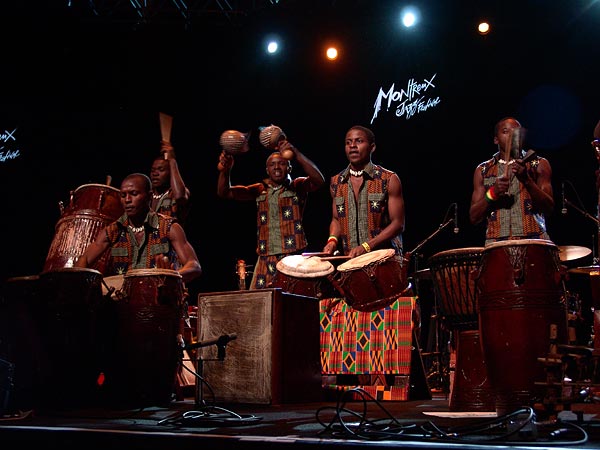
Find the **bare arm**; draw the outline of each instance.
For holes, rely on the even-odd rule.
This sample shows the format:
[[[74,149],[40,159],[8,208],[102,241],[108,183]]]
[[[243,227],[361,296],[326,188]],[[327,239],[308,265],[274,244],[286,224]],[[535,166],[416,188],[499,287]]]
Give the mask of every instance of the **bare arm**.
[[[196,253],[194,249],[187,239],[185,232],[179,223],[172,223],[169,233],[169,237],[171,244],[175,250],[181,266],[178,270],[181,275],[184,282],[187,283],[202,275],[202,269]]]
[[[78,259],[74,264],[74,267],[78,267],[87,268],[93,266],[108,248],[110,243],[105,229],[101,229],[95,241],[89,244],[85,251]]]
[[[486,217],[489,204],[485,196],[486,190],[483,181],[483,176],[479,167],[477,167],[474,172],[473,179],[473,189],[469,213],[469,217],[471,224],[475,225],[481,222]]]
[[[367,243],[371,249],[374,249],[382,243],[391,239],[404,231],[405,223],[405,210],[402,186],[401,182],[396,173],[390,179],[388,190],[388,211],[390,219],[390,223],[376,236],[370,239]],[[366,253],[365,249],[361,244],[351,250],[349,254],[350,257],[355,257]]]
[[[538,165],[536,170],[537,174],[535,181],[530,175],[525,164],[519,158],[512,166],[512,172],[526,188],[533,201],[534,209],[545,214],[551,214],[554,209],[554,204],[553,191],[551,182],[552,174],[552,170],[548,160],[540,157]]]
[[[303,185],[307,192],[312,192],[320,188],[325,182],[324,176],[315,164],[287,140],[283,140],[278,144],[278,149],[282,154],[287,150],[292,151],[298,164],[301,166],[308,178],[307,182]]]
[[[223,151],[220,155],[218,166],[219,174],[217,184],[217,194],[220,198],[247,201],[254,200],[261,191],[263,187],[261,183],[257,183],[249,186],[231,186],[230,179],[230,173],[234,163],[234,159],[233,156]]]
[[[338,214],[337,210],[333,191],[332,191],[330,187],[330,192],[332,199],[332,219],[330,223],[329,230],[329,237],[333,236],[338,240],[341,232],[341,227],[338,220]],[[323,252],[330,254],[334,253],[338,246],[338,243],[333,241],[328,241],[323,249]]]

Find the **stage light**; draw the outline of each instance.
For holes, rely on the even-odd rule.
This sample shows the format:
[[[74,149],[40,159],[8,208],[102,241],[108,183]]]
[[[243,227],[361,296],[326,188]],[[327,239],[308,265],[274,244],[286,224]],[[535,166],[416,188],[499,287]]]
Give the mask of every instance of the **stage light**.
[[[413,7],[407,7],[402,10],[401,15],[401,21],[403,25],[407,28],[409,28],[417,24],[420,18],[419,10]]]
[[[484,35],[488,34],[490,30],[490,24],[487,22],[484,21],[480,22],[478,26],[478,30],[479,34]]]
[[[276,53],[279,47],[277,42],[275,41],[269,41],[267,45],[267,51],[269,54],[273,54]]]
[[[336,60],[338,56],[338,50],[334,47],[328,47],[326,51],[326,55],[327,59],[332,60]]]

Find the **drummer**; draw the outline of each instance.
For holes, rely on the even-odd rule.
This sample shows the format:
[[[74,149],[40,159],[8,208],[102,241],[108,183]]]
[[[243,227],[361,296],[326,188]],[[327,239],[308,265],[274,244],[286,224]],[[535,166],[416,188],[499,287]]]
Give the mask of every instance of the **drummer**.
[[[234,162],[234,157],[224,151],[220,154],[218,166],[219,171],[217,193],[220,198],[242,201],[255,201],[257,206],[257,250],[258,258],[254,268],[250,289],[270,288],[276,271],[276,265],[283,257],[301,252],[308,246],[303,224],[303,217],[308,194],[324,185],[325,179],[316,165],[285,138],[277,143],[276,150],[266,159],[266,170],[268,177],[260,182],[250,185],[231,185],[230,175]],[[292,165],[291,161],[295,159],[307,176],[291,178]]]
[[[195,251],[189,242],[181,225],[174,219],[151,210],[152,184],[148,176],[139,172],[126,176],[120,185],[121,200],[125,213],[98,233],[96,240],[90,244],[75,264],[76,267],[91,267],[110,248],[110,257],[107,270],[104,276],[121,275],[130,270],[155,268],[178,270],[185,284],[201,276],[202,270]]]
[[[374,133],[368,128],[357,125],[348,130],[345,137],[345,153],[350,165],[330,179],[330,191],[332,198],[332,218],[329,228],[329,237],[323,251],[331,255],[339,248],[344,254],[353,258],[377,249],[392,248],[401,256],[403,249],[402,235],[405,225],[405,216],[404,201],[401,181],[396,173],[372,163],[371,157],[376,148]]]
[[[150,172],[150,176],[152,184],[152,201],[151,206],[153,210],[159,213],[177,218],[180,224],[184,227],[190,208],[190,192],[185,184],[180,172],[178,166],[175,156],[174,148],[170,142],[162,140],[160,154],[153,160]]]
[[[553,213],[554,205],[552,182],[552,171],[549,161],[531,151],[526,152],[522,149],[524,130],[518,120],[512,117],[505,117],[495,124],[493,141],[498,151],[489,159],[479,164],[474,171],[472,195],[469,214],[471,223],[475,225],[486,220],[485,244],[510,239],[539,239],[550,240],[546,227],[545,215]]]

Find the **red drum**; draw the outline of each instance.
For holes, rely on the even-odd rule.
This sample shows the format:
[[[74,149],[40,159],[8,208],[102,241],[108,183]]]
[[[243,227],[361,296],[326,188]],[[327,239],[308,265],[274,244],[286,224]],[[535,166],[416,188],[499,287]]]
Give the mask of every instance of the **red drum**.
[[[85,184],[71,192],[70,205],[62,212],[61,217],[55,227],[55,235],[50,247],[45,263],[43,271],[50,271],[66,267],[72,267],[74,263],[85,251],[88,245],[95,240],[100,229],[119,218],[123,213],[119,190],[111,186],[98,184]],[[107,251],[92,268],[104,273],[106,269],[109,252]]]
[[[487,366],[481,350],[477,304],[476,278],[479,273],[483,247],[471,247],[444,251],[434,254],[429,260],[436,297],[440,303],[440,313],[445,324],[454,333],[456,358],[453,386],[449,406],[450,411],[493,411],[495,407],[495,397],[487,373]]]
[[[564,300],[558,248],[552,241],[535,239],[525,239],[494,242],[486,246],[483,251],[480,274],[478,279],[480,332],[483,352],[485,357],[492,386],[496,394],[496,412],[501,416],[524,407],[533,407],[534,402],[542,400],[546,391],[535,382],[547,382],[544,367],[537,359],[547,357],[554,345],[566,345],[568,341],[567,309]]]
[[[410,287],[407,279],[408,257],[402,258],[392,249],[382,249],[373,251],[351,259],[337,267],[337,274],[333,278],[333,284],[342,295],[348,305],[356,310],[366,312],[378,310],[391,304]]]
[[[117,310],[117,340],[115,352],[116,357],[115,366],[106,378],[107,387],[111,390],[115,402],[129,406],[164,405],[169,403],[174,392],[178,364],[182,350],[179,344],[179,335],[183,336],[184,300],[184,288],[181,276],[177,271],[165,269],[136,269],[128,271],[125,275],[121,292],[114,296]]]
[[[272,282],[273,287],[280,288],[284,291],[295,294],[318,298],[328,298],[336,296],[335,290],[328,277],[335,271],[334,267],[329,261],[325,261],[316,256],[308,257],[300,255],[291,255],[285,257],[279,261],[276,266],[277,270]]]
[[[43,345],[47,356],[40,383],[41,391],[38,399],[40,406],[57,407],[90,406],[100,399],[100,387],[97,383],[103,371],[107,349],[105,340],[104,305],[101,290],[102,273],[92,268],[72,268],[62,268],[40,274],[40,284],[41,296],[39,304],[39,334],[44,337]]]

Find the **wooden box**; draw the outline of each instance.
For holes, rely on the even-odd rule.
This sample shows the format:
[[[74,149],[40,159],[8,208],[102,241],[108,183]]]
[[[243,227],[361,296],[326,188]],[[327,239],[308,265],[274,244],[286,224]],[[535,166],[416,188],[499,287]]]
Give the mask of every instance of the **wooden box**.
[[[210,387],[202,386],[202,397],[209,405],[213,398],[216,402],[262,404],[275,404],[318,401],[322,400],[319,339],[319,303],[316,298],[297,295],[284,292],[279,288],[272,289],[246,290],[210,293],[200,293],[198,299],[198,342],[209,341],[224,335],[237,335],[225,347],[225,357],[220,359],[217,344],[198,348],[199,371]]]

